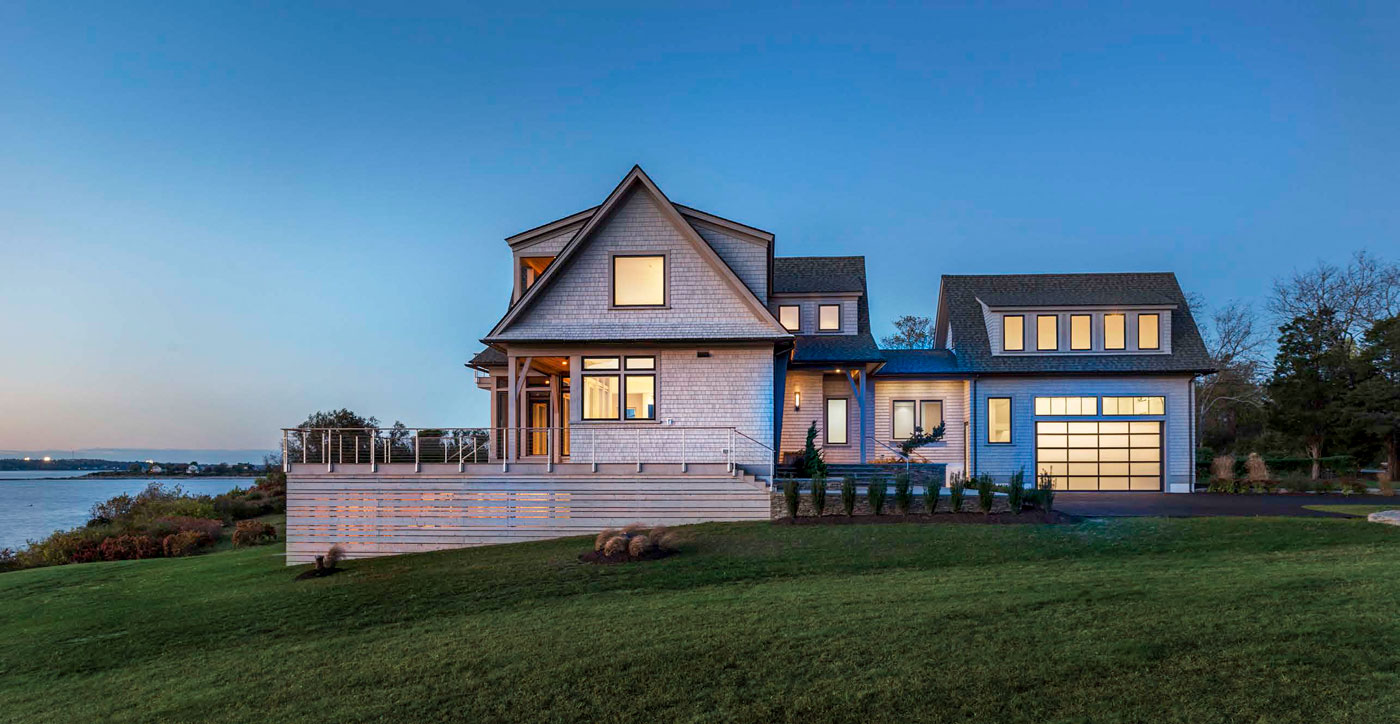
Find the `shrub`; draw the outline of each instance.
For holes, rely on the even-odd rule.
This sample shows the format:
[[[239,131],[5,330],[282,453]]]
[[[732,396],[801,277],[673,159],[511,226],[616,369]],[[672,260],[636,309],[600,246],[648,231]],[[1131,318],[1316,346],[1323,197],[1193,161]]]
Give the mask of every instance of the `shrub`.
[[[1270,479],[1270,473],[1267,465],[1261,456],[1251,451],[1245,463],[1247,474],[1247,478],[1250,482],[1255,483],[1263,482]]]
[[[1315,481],[1313,486],[1316,492],[1326,494],[1328,494],[1336,492],[1337,487],[1335,482],[1329,479],[1322,479]]]
[[[609,528],[600,532],[595,539],[594,548],[595,551],[601,551],[608,540],[618,535],[621,532],[615,529]]]
[[[1043,472],[1038,476],[1037,485],[1037,491],[1038,505],[1047,515],[1053,511],[1053,502],[1056,492],[1053,485],[1053,479],[1049,472]]]
[[[1025,485],[1024,480],[1025,472],[1024,467],[1011,475],[1009,482],[1007,492],[1009,509],[1015,514],[1020,514],[1022,508],[1024,504],[1025,492]]]
[[[169,529],[169,533],[175,533],[191,531],[202,533],[206,535],[212,540],[217,539],[222,532],[222,525],[219,520],[181,516],[172,516],[156,520],[156,527],[160,529]]]
[[[649,537],[645,534],[639,534],[629,539],[627,549],[629,556],[636,558],[640,557],[651,548],[651,542]]]
[[[1394,485],[1387,472],[1383,470],[1378,481],[1379,495],[1390,497],[1395,495]]]
[[[616,535],[606,541],[602,550],[603,555],[612,556],[622,553],[628,550],[628,539],[626,535]]]
[[[819,473],[824,476],[827,472],[827,466],[823,458],[822,450],[817,447],[815,441],[819,430],[813,420],[807,429],[804,448],[795,462],[794,469],[798,477],[807,478],[814,477]]]
[[[664,526],[656,526],[650,530],[649,536],[652,546],[659,550],[673,550],[679,545],[680,541],[679,536],[668,528]]]
[[[949,499],[950,511],[955,513],[960,512],[965,494],[965,489],[968,481],[965,473],[957,472],[950,477],[949,484]]]
[[[857,497],[857,487],[854,477],[848,476],[843,479],[840,492],[842,509],[847,518],[853,516],[854,509]]]
[[[875,478],[870,481],[867,486],[867,499],[873,515],[882,515],[887,489],[887,480],[883,478]]]
[[[1365,495],[1368,491],[1367,485],[1364,482],[1357,480],[1348,480],[1341,483],[1342,492],[1347,495]]]
[[[824,474],[818,473],[812,477],[811,502],[812,507],[815,516],[821,517],[824,511],[827,491],[827,482]]]
[[[159,557],[161,553],[161,546],[153,537],[145,535],[122,535],[107,538],[103,540],[99,547],[102,559],[108,561],[145,559]]]
[[[162,542],[162,550],[165,557],[181,557],[193,554],[197,550],[213,543],[214,538],[203,532],[195,530],[185,530],[165,536]]]
[[[1211,477],[1212,481],[1220,480],[1221,481],[1233,480],[1235,477],[1235,459],[1233,455],[1227,454],[1216,456],[1211,464]]]
[[[933,515],[936,511],[941,489],[941,484],[935,481],[933,475],[925,475],[920,477],[924,486],[925,503],[928,514]]]
[[[896,474],[895,479],[894,500],[896,508],[901,515],[907,515],[912,503],[912,496],[910,480],[910,475],[906,472]]]
[[[20,562],[14,550],[7,547],[0,550],[0,572],[2,572],[16,569],[20,567]]]
[[[784,501],[787,514],[789,518],[796,519],[800,503],[800,491],[796,480],[789,476],[784,483]]]
[[[1314,486],[1310,477],[1304,474],[1296,473],[1288,473],[1280,481],[1280,485],[1286,489],[1296,493],[1306,493],[1312,490]]]
[[[978,501],[979,509],[985,514],[990,513],[993,506],[995,489],[991,476],[987,474],[983,474],[976,477],[976,484],[978,495]]]
[[[235,547],[239,547],[259,545],[275,542],[277,538],[277,532],[274,526],[254,520],[244,520],[237,523],[233,536],[233,543]]]

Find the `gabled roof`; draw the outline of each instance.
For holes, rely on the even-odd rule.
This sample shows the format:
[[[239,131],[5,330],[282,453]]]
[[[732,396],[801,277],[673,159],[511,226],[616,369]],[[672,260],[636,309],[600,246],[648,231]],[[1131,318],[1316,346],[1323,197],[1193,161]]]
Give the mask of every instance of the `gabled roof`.
[[[967,372],[960,368],[958,358],[950,349],[892,349],[880,351],[886,362],[878,371],[878,376],[909,375],[956,374]]]
[[[1151,273],[971,275],[943,275],[939,300],[938,337],[943,341],[950,330],[960,368],[972,373],[1188,373],[1210,371],[1211,363],[1185,297],[1173,272]],[[1079,306],[1127,306],[1171,305],[1171,350],[1170,354],[1040,355],[992,355],[982,304],[992,307]]]
[[[866,289],[864,256],[845,256],[841,257],[774,257],[773,294],[857,294],[857,334],[830,334],[800,335],[796,337],[791,361],[795,363],[847,363],[878,362],[884,359],[871,334]]]
[[[634,189],[650,195],[654,198],[661,213],[691,245],[702,259],[707,262],[751,309],[759,321],[767,326],[771,332],[762,338],[786,339],[791,337],[769,310],[739,278],[728,264],[682,216],[673,203],[665,196],[640,167],[634,165],[605,201],[588,215],[587,220],[564,247],[538,280],[509,309],[483,340],[488,342],[496,340],[524,310],[530,308],[568,267],[571,260],[602,226],[618,206]],[[581,218],[585,211],[574,216]],[[536,230],[555,225],[548,224]],[[512,239],[519,239],[524,235],[518,235]]]

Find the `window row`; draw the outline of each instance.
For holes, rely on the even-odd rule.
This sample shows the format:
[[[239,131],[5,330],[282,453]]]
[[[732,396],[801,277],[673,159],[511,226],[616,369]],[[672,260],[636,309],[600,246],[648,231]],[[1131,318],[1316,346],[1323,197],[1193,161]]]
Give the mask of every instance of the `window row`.
[[[1093,314],[1069,314],[1069,351],[1090,351],[1095,349]],[[1040,351],[1062,351],[1059,327],[1060,315],[1054,314],[1035,315],[1035,350]],[[1002,316],[1002,347],[1004,352],[1021,352],[1027,350],[1026,315],[1008,314]],[[1102,349],[1107,350],[1127,350],[1127,315],[1123,313],[1103,313]],[[1134,315],[1137,328],[1137,350],[1153,351],[1161,349],[1160,328],[1160,313],[1138,313]]]
[[[818,308],[817,331],[828,332],[841,332],[841,304],[820,304]],[[791,332],[802,332],[800,305],[779,305],[779,320],[783,327]]]
[[[1035,416],[1045,416],[1099,415],[1099,397],[1035,397],[1034,402]],[[1131,415],[1164,415],[1165,401],[1164,396],[1104,396],[1103,401],[1103,415],[1108,416]]]
[[[629,356],[624,357],[584,357],[582,361],[582,420],[656,420],[656,357]]]

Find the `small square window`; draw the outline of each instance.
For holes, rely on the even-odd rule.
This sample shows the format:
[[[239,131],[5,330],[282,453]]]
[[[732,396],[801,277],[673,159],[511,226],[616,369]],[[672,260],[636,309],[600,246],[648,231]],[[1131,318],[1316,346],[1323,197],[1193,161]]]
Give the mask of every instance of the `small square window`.
[[[841,328],[841,308],[839,304],[819,305],[819,331],[839,331]]]

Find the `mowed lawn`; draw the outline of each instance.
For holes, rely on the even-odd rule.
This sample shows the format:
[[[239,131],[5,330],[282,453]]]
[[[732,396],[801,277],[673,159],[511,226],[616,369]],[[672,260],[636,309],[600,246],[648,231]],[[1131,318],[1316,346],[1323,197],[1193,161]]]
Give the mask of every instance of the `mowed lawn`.
[[[0,721],[319,722],[393,721],[764,722],[774,721],[1201,722],[1383,722],[1400,718],[1400,528],[1344,519],[1118,519],[1062,526],[870,525],[829,527],[723,523],[690,527],[682,554],[662,561],[618,566],[579,565],[575,558],[589,543],[575,539],[351,562],[348,574],[296,583],[277,546],[224,552],[194,558],[80,565],[0,575]]]

